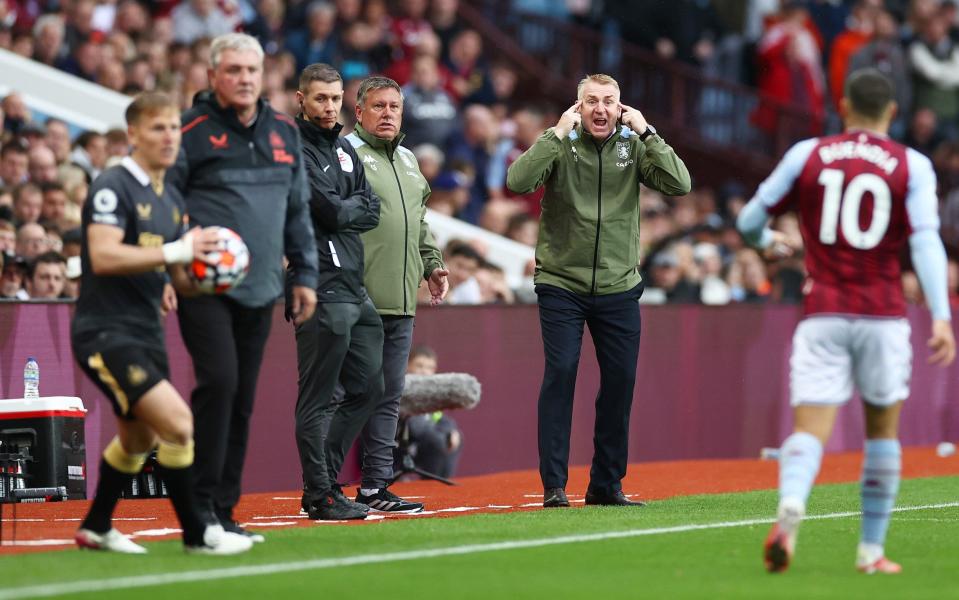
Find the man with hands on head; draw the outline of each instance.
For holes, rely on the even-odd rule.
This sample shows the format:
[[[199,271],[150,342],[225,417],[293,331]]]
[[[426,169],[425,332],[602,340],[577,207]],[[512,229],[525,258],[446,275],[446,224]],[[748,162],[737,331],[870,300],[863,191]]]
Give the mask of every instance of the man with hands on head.
[[[566,492],[573,399],[584,325],[589,325],[602,376],[596,406],[593,458],[586,505],[643,506],[626,498],[620,483],[625,475],[628,457],[628,429],[638,357],[641,323],[638,300],[644,290],[639,273],[639,193],[641,184],[669,195],[682,195],[690,191],[690,176],[683,162],[648,123],[640,111],[621,103],[618,83],[609,75],[588,75],[578,86],[576,103],[508,168],[507,186],[516,193],[529,193],[545,185],[534,280],[536,285],[545,357],[545,371],[538,403],[540,472],[544,488],[544,507],[569,507]]]

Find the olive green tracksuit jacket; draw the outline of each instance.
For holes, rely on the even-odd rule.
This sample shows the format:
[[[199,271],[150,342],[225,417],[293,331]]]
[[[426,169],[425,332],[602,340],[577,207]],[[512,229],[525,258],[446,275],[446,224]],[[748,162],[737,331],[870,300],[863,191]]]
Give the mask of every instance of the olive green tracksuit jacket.
[[[625,292],[639,284],[639,198],[640,183],[668,195],[683,195],[690,191],[691,182],[687,168],[671,147],[655,134],[643,141],[626,125],[603,141],[597,140],[579,126],[562,140],[550,128],[509,167],[506,185],[515,193],[526,194],[545,185],[536,255],[535,283],[552,285],[578,294],[603,295]]]
[[[367,180],[381,201],[379,226],[361,235],[365,252],[365,270],[364,281],[367,291],[380,315],[399,316],[414,316],[416,308],[416,291],[422,280],[427,279],[434,269],[443,267],[442,255],[424,219],[426,212],[426,201],[430,193],[429,185],[421,173],[416,159],[412,152],[399,144],[404,136],[400,134],[390,142],[375,137],[357,124],[355,131],[345,138],[354,148],[364,168]]]

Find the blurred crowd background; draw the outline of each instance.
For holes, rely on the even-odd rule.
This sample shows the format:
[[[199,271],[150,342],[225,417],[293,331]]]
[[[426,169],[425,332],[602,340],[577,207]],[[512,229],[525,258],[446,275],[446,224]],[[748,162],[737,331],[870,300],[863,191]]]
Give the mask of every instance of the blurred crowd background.
[[[506,168],[574,101],[574,89],[565,97],[519,94],[520,70],[494,52],[490,41],[462,20],[459,0],[187,0],[0,0],[0,47],[129,96],[143,90],[162,89],[174,95],[185,109],[207,84],[210,40],[221,33],[244,30],[258,38],[266,51],[263,94],[276,109],[295,115],[296,76],[308,64],[327,61],[341,71],[346,89],[342,121],[350,132],[358,83],[371,74],[386,74],[404,86],[404,145],[413,150],[433,190],[429,207],[525,245],[536,245],[541,193],[516,196],[505,187]],[[876,65],[896,82],[900,111],[890,135],[931,157],[938,170],[944,239],[952,257],[959,248],[959,18],[954,0],[503,0],[468,3],[491,19],[535,14],[602,34],[611,74],[615,77],[620,44],[637,44],[663,64],[682,63],[709,76],[758,89],[763,100],[742,116],[742,125],[774,136],[778,125],[769,108],[776,101],[800,104],[810,112],[807,135],[837,133],[842,127],[836,110],[846,74],[859,66]],[[125,130],[80,131],[65,121],[31,111],[14,90],[0,101],[3,129],[0,145],[0,298],[21,300],[75,297],[79,265],[79,214],[91,180],[128,152]],[[804,277],[802,256],[769,265],[742,242],[734,227],[735,216],[754,191],[733,173],[714,186],[698,184],[695,171],[693,192],[673,199],[646,189],[641,197],[641,267],[647,282],[646,302],[725,304],[732,302],[800,302]],[[524,266],[528,278],[519,287],[507,285],[502,266],[488,260],[482,240],[455,238],[445,248],[453,286],[450,303],[532,302],[532,263]],[[904,286],[911,301],[922,303],[920,288],[904,256]],[[959,297],[959,263],[951,259],[949,281],[953,299]],[[798,238],[798,221],[787,215],[776,225]],[[532,49],[539,43],[534,27],[519,41]]]

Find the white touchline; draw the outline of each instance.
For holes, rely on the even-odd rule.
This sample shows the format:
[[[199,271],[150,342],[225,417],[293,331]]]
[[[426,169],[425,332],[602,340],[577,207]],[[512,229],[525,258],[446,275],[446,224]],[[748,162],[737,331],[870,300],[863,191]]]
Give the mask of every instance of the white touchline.
[[[421,559],[530,548],[573,543],[578,543],[714,529],[721,529],[774,523],[774,518],[756,519],[595,533],[525,540],[520,540],[386,553],[349,556],[338,558],[320,559],[193,571],[67,582],[0,589],[0,600],[52,596],[203,581],[209,581],[251,576],[265,576],[284,573]],[[902,512],[959,507],[959,502],[897,507],[892,512]],[[807,516],[805,520],[822,520],[860,516],[860,510]]]

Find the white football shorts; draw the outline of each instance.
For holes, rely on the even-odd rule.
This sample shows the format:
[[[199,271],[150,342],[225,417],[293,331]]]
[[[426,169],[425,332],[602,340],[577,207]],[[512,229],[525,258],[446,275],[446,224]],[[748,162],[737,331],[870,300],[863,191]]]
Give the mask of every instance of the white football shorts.
[[[908,397],[912,362],[911,329],[907,319],[878,319],[831,316],[813,316],[800,322],[794,334],[790,366],[791,405],[839,405],[845,403],[851,398],[854,384],[863,400],[874,406],[889,406]]]

